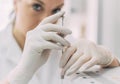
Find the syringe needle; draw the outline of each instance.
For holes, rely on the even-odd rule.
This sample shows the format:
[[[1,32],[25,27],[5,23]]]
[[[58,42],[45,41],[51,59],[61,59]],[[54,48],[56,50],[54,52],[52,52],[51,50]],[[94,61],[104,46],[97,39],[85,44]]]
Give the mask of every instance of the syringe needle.
[[[61,84],[63,84],[64,76],[64,71],[62,69],[61,74]],[[64,14],[62,17],[62,26],[64,26]],[[63,49],[62,51],[62,55],[64,53],[65,49]],[[64,37],[64,35],[61,36]]]
[[[64,14],[62,17],[62,26],[64,26]]]

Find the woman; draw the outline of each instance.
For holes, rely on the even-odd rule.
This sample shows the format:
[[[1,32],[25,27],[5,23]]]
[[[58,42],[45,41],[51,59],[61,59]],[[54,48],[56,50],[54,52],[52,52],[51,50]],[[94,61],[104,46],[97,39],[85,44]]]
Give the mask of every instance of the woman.
[[[62,68],[62,74],[60,75],[64,76],[65,74],[70,75],[74,73],[80,69],[80,71],[84,71],[89,68],[97,64],[102,66],[103,67],[109,67],[118,66],[119,64],[118,60],[109,52],[109,50],[95,44],[94,43],[87,40],[82,39],[73,44],[69,44],[71,43],[65,39],[65,36],[68,36],[72,32],[68,29],[60,26],[56,24],[57,20],[61,18],[64,14],[64,12],[60,12],[61,9],[64,4],[64,0],[14,0],[14,6],[15,18],[13,22],[9,24],[5,30],[0,33],[0,41],[1,39],[0,46],[1,46],[0,51],[0,55],[1,59],[0,64],[1,69],[0,72],[1,79],[5,78],[2,82],[2,84],[29,84],[42,84],[57,84],[61,81],[59,78],[59,72],[58,74],[59,67],[58,67],[61,54],[62,54],[62,56],[60,62],[60,68]],[[64,50],[63,55],[61,52],[61,50]]]

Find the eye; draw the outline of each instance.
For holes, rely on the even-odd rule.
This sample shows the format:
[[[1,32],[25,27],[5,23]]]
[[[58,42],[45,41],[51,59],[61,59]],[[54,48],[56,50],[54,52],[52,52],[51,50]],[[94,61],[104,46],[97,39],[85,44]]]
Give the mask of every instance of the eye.
[[[43,7],[39,4],[35,4],[32,6],[35,11],[40,11],[42,8]]]
[[[58,8],[54,10],[53,11],[52,13],[54,14],[57,13],[61,11],[61,8]]]

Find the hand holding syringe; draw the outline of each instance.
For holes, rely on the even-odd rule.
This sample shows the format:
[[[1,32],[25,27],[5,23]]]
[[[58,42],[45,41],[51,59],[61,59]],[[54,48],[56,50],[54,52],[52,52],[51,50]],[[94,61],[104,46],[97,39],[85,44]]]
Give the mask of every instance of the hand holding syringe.
[[[53,24],[58,21],[59,18],[64,15],[64,11],[63,13],[62,11],[54,15],[48,17],[43,20],[37,27],[32,30],[28,32],[27,33],[25,42],[25,46],[23,51],[21,60],[20,61],[14,70],[10,73],[8,77],[8,81],[12,84],[28,84],[28,83],[31,79],[36,71],[42,66],[44,66],[44,65],[47,61],[50,56],[51,49],[52,50],[59,50],[63,49],[64,46],[68,46],[71,44],[68,41],[56,33],[59,33],[63,35],[67,35],[71,34],[71,31],[68,29],[60,26],[56,24]],[[57,43],[61,44],[63,46],[58,45]],[[30,68],[30,70],[27,69]]]

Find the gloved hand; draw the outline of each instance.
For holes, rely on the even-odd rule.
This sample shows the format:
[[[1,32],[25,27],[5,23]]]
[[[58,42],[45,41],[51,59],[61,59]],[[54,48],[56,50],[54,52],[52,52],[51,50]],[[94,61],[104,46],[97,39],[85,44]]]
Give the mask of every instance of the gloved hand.
[[[10,83],[11,84],[28,84],[29,81],[32,77],[38,68],[39,68],[44,64],[45,64],[49,57],[50,51],[54,49],[58,49],[57,50],[61,49],[65,46],[70,46],[69,42],[62,37],[58,35],[58,33],[64,35],[72,34],[71,33],[71,31],[61,26],[55,25],[57,24],[51,24],[57,21],[62,15],[63,17],[64,12],[60,12],[56,14],[48,17],[41,22],[36,28],[28,32],[26,36],[26,40],[24,50],[22,56],[22,58],[20,62],[17,66],[10,74],[8,77],[8,79]]]
[[[61,58],[60,65],[61,69],[62,67],[62,71],[61,75],[64,76],[65,74],[69,76],[69,75],[73,75],[72,74],[77,72],[79,70],[81,72],[83,72],[88,69],[95,65],[101,65],[105,67],[106,67],[111,64],[114,58],[114,57],[110,51],[104,47],[103,46],[99,46],[92,42],[84,39],[82,39],[70,47],[66,49],[66,50]]]

